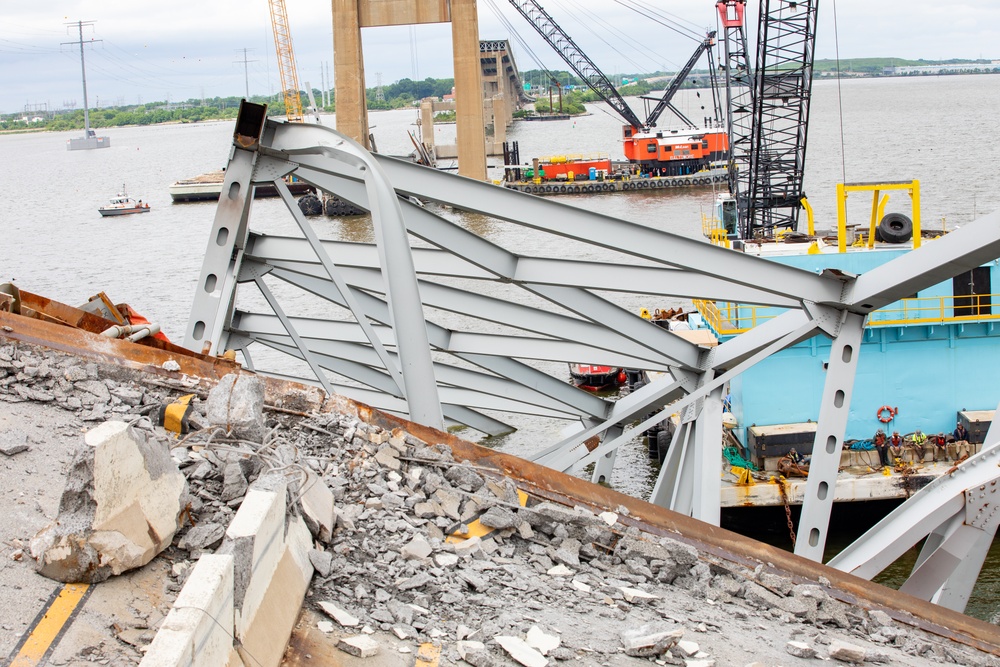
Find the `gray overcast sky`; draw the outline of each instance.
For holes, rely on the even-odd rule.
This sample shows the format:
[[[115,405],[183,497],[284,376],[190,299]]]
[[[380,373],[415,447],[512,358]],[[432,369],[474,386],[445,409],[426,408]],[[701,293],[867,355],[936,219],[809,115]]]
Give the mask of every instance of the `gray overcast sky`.
[[[75,25],[71,31],[65,24],[79,19],[96,23],[84,31],[84,39],[104,40],[85,47],[90,106],[245,94],[247,78],[251,94],[269,94],[280,89],[267,0],[176,0],[170,3],[136,2],[132,0],[43,0],[39,2],[4,2],[0,33],[0,113],[20,112],[26,104],[47,104],[52,108],[83,104],[78,47],[60,44],[77,39]],[[928,0],[822,0],[820,8],[816,58],[835,58],[838,40],[840,57],[961,58],[1000,58],[1000,3]],[[627,8],[635,0],[541,0],[542,5],[608,75],[677,67],[687,60],[696,42]],[[385,84],[404,78],[452,77],[450,25],[428,25],[412,27],[366,29],[363,33],[367,85],[374,87],[378,73]],[[286,0],[300,82],[320,88],[322,63],[328,63],[332,77],[332,21],[330,0]],[[537,68],[532,52],[549,69],[568,69],[506,0],[479,0],[480,38],[513,40],[518,66],[524,70]],[[674,16],[686,27],[699,33],[717,27],[714,0],[674,0],[642,3],[654,11]],[[749,1],[748,24],[755,24],[759,4]],[[530,52],[509,33],[510,24],[530,47]],[[244,48],[249,62],[244,72]]]

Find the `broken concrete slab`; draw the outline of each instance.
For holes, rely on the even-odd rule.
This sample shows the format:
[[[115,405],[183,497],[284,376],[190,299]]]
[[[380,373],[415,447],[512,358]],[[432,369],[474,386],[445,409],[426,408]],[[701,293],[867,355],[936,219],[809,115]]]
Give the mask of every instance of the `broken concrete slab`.
[[[796,641],[790,641],[786,643],[786,652],[793,656],[801,658],[810,659],[817,656],[816,650],[804,642]]]
[[[370,657],[376,655],[379,649],[379,645],[375,640],[364,634],[343,638],[338,641],[337,647],[343,651],[357,657]]]
[[[546,633],[535,624],[526,632],[526,643],[533,648],[539,651],[542,655],[546,655],[560,646],[561,640],[559,636]]]
[[[656,624],[646,624],[639,627],[622,632],[621,637],[626,654],[635,657],[649,657],[662,655],[672,648],[683,637],[684,629],[670,626],[664,626]]]
[[[541,653],[530,646],[523,640],[517,636],[494,636],[494,640],[517,662],[526,667],[545,667],[550,662]]]
[[[260,442],[265,430],[265,421],[263,413],[265,388],[259,377],[243,373],[225,375],[209,393],[206,403],[206,418],[211,425],[223,428],[227,434],[232,437]]]
[[[27,436],[24,432],[17,429],[12,429],[0,432],[0,454],[8,456],[13,456],[29,449],[27,442]]]
[[[417,533],[400,551],[401,555],[406,559],[411,560],[422,560],[430,556],[432,549],[426,538]]]
[[[189,529],[178,542],[178,548],[190,551],[204,551],[212,548],[216,546],[221,542],[225,535],[225,527],[217,523],[201,523]]]
[[[312,564],[315,571],[320,577],[325,577],[329,576],[332,570],[333,556],[331,553],[313,548],[309,553],[309,559]]]
[[[142,433],[123,422],[111,421],[92,429],[84,436],[84,443],[75,454],[60,503],[59,515],[56,521],[33,538],[30,548],[40,574],[60,581],[95,583],[147,563],[170,544],[178,527],[178,518],[185,506],[187,483],[164,445],[149,441]]]
[[[861,663],[865,661],[866,657],[866,649],[837,639],[831,641],[829,648],[829,657],[835,660],[852,663]]]
[[[336,525],[336,513],[335,498],[332,492],[318,475],[310,471],[306,471],[306,479],[300,492],[299,502],[303,511],[303,517],[312,535],[322,542],[328,542],[332,539],[333,531]]]
[[[331,618],[344,627],[356,627],[360,622],[354,615],[331,602],[325,601],[318,601],[317,606]]]
[[[216,665],[233,664],[233,643],[231,634],[233,619],[233,557],[223,555],[207,555],[198,561],[187,582],[149,647],[139,667],[178,667],[195,664]]]

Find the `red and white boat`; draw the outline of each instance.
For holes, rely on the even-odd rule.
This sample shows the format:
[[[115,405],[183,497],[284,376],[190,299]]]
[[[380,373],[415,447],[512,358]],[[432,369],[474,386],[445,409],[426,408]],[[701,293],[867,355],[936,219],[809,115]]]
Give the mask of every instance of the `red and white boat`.
[[[148,203],[143,204],[141,200],[137,201],[128,195],[123,185],[122,192],[111,198],[108,203],[103,206],[99,207],[99,212],[103,217],[126,215],[136,213],[143,213],[151,211]]]
[[[624,369],[611,366],[569,363],[571,377],[574,384],[582,389],[593,391],[616,388],[625,383],[626,379],[626,374]]]

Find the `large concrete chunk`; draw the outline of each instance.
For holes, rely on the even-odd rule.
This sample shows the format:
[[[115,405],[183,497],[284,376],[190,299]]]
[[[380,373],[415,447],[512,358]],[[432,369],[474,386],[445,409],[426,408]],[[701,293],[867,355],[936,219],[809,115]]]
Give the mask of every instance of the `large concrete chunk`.
[[[187,484],[165,446],[149,442],[141,433],[123,422],[111,421],[94,428],[86,434],[83,445],[75,454],[60,503],[59,516],[55,522],[38,533],[31,542],[31,551],[40,574],[60,581],[95,583],[134,568],[143,566],[170,544],[178,526],[178,518],[184,506]]]
[[[264,384],[255,376],[244,374],[230,374],[223,377],[211,391],[206,402],[206,417],[211,425],[223,428],[229,436],[260,442],[265,431],[265,422],[263,413],[264,403]]]

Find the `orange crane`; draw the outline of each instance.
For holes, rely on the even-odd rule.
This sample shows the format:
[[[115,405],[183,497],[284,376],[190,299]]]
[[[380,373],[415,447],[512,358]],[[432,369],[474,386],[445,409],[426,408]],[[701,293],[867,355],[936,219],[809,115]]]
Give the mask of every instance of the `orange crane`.
[[[277,56],[278,66],[284,98],[287,120],[291,122],[303,122],[304,118],[299,85],[287,14],[284,0],[269,0],[269,5]]]

